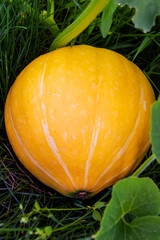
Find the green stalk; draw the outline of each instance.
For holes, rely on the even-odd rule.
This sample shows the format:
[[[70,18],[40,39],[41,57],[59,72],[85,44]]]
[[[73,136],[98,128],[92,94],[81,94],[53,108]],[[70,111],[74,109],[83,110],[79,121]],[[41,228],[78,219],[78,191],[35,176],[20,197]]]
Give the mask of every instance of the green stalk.
[[[43,10],[43,11],[39,16],[39,18],[45,26],[49,29],[53,36],[56,36],[57,34],[58,31],[59,33],[59,29],[54,19],[54,0],[47,0],[47,11]]]
[[[48,15],[52,14],[52,18],[54,19],[54,0],[47,0],[47,15],[50,16]]]
[[[73,39],[77,36],[85,29],[89,26],[89,25],[103,9],[109,2],[111,0],[92,0],[90,4],[88,6],[78,18],[61,33],[58,36],[53,42],[50,47],[49,51],[51,51],[57,48],[58,48],[62,47],[66,45]]]
[[[153,162],[153,161],[157,159],[156,158],[154,154],[152,154],[138,169],[131,175],[137,177]]]

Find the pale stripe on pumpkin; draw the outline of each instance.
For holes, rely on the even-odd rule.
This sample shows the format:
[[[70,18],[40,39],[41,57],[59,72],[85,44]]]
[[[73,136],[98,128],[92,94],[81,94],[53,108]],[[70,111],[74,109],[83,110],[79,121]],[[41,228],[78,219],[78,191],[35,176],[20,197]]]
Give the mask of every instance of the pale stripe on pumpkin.
[[[68,192],[68,190],[63,186],[54,178],[52,177],[54,176],[50,175],[48,171],[47,171],[38,164],[39,163],[35,161],[24,146],[15,128],[12,117],[10,109],[10,106],[9,109],[9,114],[12,126],[17,138],[19,142],[19,143],[23,149],[24,151],[31,161],[32,162],[45,174],[48,175],[46,176],[52,179],[52,180],[66,191]]]
[[[138,115],[133,131],[132,131],[127,140],[123,146],[120,150],[115,156],[107,167],[104,171],[99,177],[97,181],[94,185],[93,188],[97,185],[100,180],[111,168],[126,150],[133,137],[135,134],[135,132],[137,128],[140,118],[141,114],[142,110],[141,112],[142,106],[141,108]],[[139,104],[141,105],[143,104],[143,100],[144,94],[142,85],[140,85],[141,92]]]
[[[76,190],[76,187],[71,176],[71,174],[70,174],[68,169],[64,162],[62,160],[60,154],[53,138],[54,137],[51,137],[49,133],[48,128],[47,120],[45,118],[45,124],[43,120],[42,119],[42,124],[45,135],[49,146],[55,158],[57,159],[59,163],[62,167],[70,179],[72,183]]]
[[[85,181],[84,190],[86,186],[88,181],[88,173],[91,162],[92,157],[96,146],[97,144],[98,137],[100,126],[100,118],[99,116],[97,123],[96,122],[93,128],[92,137],[90,148],[90,149],[86,165],[85,174]]]
[[[63,161],[62,160],[59,151],[53,138],[52,136],[51,138],[48,128],[48,126],[46,114],[46,108],[45,104],[42,100],[43,90],[45,87],[44,82],[44,78],[47,62],[50,55],[46,58],[46,60],[43,70],[41,74],[40,87],[40,97],[42,102],[41,103],[42,110],[44,121],[42,118],[42,124],[43,130],[45,134],[47,142],[55,158],[59,163],[62,167],[67,175],[71,181],[75,189],[76,189],[76,187],[74,183],[70,173],[67,167]]]
[[[113,176],[104,183],[101,187],[101,189],[104,189],[104,186],[113,179],[124,172],[132,165],[134,165],[134,164],[137,160],[145,151],[150,144],[150,142],[149,140],[143,149],[139,155],[138,153],[138,155],[134,162],[132,162],[126,167],[121,171],[117,173],[117,174]],[[95,185],[89,190],[92,191],[95,186]]]
[[[95,148],[97,144],[98,137],[100,128],[101,118],[99,112],[99,100],[100,96],[99,96],[101,81],[102,83],[102,76],[99,76],[98,81],[97,89],[96,100],[96,110],[95,123],[93,127],[91,143],[88,157],[86,164],[84,180],[84,191],[86,187],[88,182],[88,174],[91,163],[91,162]]]
[[[50,55],[49,53],[46,59],[46,61],[44,65],[43,70],[40,76],[41,76],[40,81],[41,79],[40,84],[40,98],[42,98],[43,88],[43,83],[45,71],[47,62]]]

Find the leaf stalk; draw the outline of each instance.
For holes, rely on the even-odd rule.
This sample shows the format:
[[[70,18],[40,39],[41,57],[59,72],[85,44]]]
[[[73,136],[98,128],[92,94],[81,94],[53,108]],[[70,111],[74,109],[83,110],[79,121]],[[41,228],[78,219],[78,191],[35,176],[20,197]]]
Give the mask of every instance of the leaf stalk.
[[[138,169],[131,175],[137,177],[143,172],[144,172],[147,167],[155,160],[156,160],[156,158],[154,154],[152,154]]]
[[[111,0],[92,0],[88,6],[76,20],[70,25],[61,33],[58,36],[52,43],[49,49],[49,51],[51,51],[64,46],[66,45],[73,39],[77,36],[85,29],[89,26],[89,25],[103,9],[109,2]]]

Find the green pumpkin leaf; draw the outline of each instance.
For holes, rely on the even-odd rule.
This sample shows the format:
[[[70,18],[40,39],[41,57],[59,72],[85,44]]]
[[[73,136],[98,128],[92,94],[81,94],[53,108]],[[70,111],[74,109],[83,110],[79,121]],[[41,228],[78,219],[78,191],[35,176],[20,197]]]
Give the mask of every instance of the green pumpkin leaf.
[[[117,3],[116,5],[115,0],[110,0],[106,7],[104,9],[102,15],[100,28],[103,38],[105,38],[107,36],[108,32],[110,29],[112,22],[112,17],[114,12],[117,7]]]
[[[36,210],[40,210],[41,208],[38,202],[36,201],[34,205],[34,206]]]
[[[99,209],[103,207],[104,207],[105,203],[106,202],[97,201],[99,202],[96,202],[94,206],[96,208],[94,209]]]
[[[144,240],[144,239],[151,240],[160,240],[160,217],[156,216],[144,216],[146,217],[141,217],[134,220],[132,222],[128,228],[126,228],[126,235],[130,236],[126,239],[137,240],[137,239]]]
[[[136,28],[139,28],[146,32],[150,31],[153,25],[155,25],[155,22],[156,16],[160,15],[160,1],[158,0],[116,0],[117,3],[123,5],[127,5],[132,8],[135,8],[135,14],[132,19],[134,23]]]
[[[50,236],[52,232],[53,231],[51,226],[47,226],[44,228],[44,232],[45,232],[47,236]]]
[[[152,147],[152,151],[154,154],[158,162],[160,163],[160,99],[159,97],[158,101],[157,101],[152,105],[151,112],[151,133],[150,131],[151,139]]]
[[[105,239],[114,240],[145,240],[143,239],[152,240],[156,240],[160,239],[160,217],[157,216],[160,212],[160,192],[158,188],[154,182],[149,178],[143,178],[129,177],[131,178],[124,179],[120,181],[114,185],[112,193],[112,197],[104,213],[102,220],[100,229],[95,236],[95,240],[107,240]],[[155,227],[151,227],[154,225],[155,220]]]
[[[102,218],[100,213],[98,212],[100,211],[94,210],[92,214],[93,219],[97,221],[101,221]]]

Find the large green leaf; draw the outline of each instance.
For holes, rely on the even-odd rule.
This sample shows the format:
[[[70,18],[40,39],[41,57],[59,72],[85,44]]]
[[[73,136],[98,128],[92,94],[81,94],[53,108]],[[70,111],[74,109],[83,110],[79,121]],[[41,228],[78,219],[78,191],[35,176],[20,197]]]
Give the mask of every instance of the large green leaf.
[[[152,105],[151,114],[151,132],[150,134],[151,136],[152,150],[158,162],[160,163],[160,99],[159,97],[158,101],[157,101]]]
[[[114,240],[145,240],[143,239],[152,240],[160,240],[160,217],[157,216],[160,212],[160,192],[155,183],[149,178],[141,178],[129,177],[131,178],[123,179],[114,185],[112,193],[112,197],[104,213],[102,220],[100,229],[95,236],[95,240],[107,240],[105,239]]]
[[[156,16],[159,15],[160,15],[160,0],[116,0],[117,3],[123,5],[127,5],[132,8],[135,8],[135,14],[132,19],[134,23],[136,28],[139,28],[146,32],[150,31],[152,27],[155,23]]]

